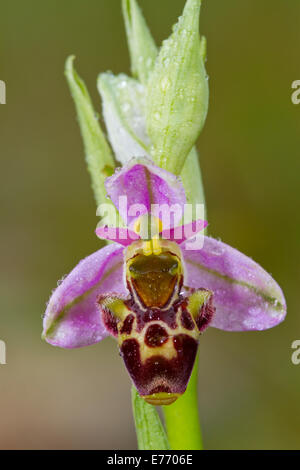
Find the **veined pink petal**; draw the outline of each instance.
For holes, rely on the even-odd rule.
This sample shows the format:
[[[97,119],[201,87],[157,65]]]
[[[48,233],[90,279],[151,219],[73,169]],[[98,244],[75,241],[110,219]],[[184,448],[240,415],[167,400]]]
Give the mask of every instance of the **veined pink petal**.
[[[171,241],[175,241],[179,245],[183,243],[184,241],[189,239],[195,236],[199,232],[206,228],[208,224],[207,221],[200,219],[192,222],[191,223],[164,230],[160,234],[161,237]]]
[[[112,244],[101,249],[81,261],[61,283],[52,294],[46,309],[43,325],[43,337],[49,344],[65,348],[75,348],[90,345],[99,342],[108,335],[101,319],[100,312],[96,305],[96,301],[99,294],[112,292],[124,296],[127,292],[123,279],[123,248]]]
[[[106,179],[105,185],[108,194],[114,204],[117,208],[126,226],[131,227],[136,219],[140,216],[149,213],[163,220],[163,226],[166,228],[178,225],[183,216],[184,206],[186,200],[183,186],[178,177],[154,165],[152,161],[146,158],[134,158],[126,165],[116,171],[114,175]],[[164,211],[162,216],[160,210]],[[169,220],[167,215],[170,214]]]
[[[139,235],[133,231],[126,228],[114,227],[103,226],[96,229],[96,234],[100,239],[104,239],[108,240],[113,241],[126,247],[126,246],[130,245],[133,241],[140,239]]]
[[[286,313],[286,303],[281,289],[272,277],[260,266],[251,259],[235,249],[221,242],[209,237],[205,237],[204,246],[201,250],[184,250],[185,243],[181,246],[186,268],[185,284],[190,287],[198,288],[202,287],[213,291],[216,311],[210,325],[220,329],[231,331],[264,330],[272,327],[284,320]]]

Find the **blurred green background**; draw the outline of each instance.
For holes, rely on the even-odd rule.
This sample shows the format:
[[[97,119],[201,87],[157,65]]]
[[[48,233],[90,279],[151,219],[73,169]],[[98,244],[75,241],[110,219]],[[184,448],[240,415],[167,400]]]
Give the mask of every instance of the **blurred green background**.
[[[99,248],[99,242],[94,233],[97,220],[73,104],[63,74],[65,58],[71,53],[77,56],[75,66],[86,82],[98,111],[102,108],[95,85],[99,71],[129,72],[129,61],[119,0],[26,0],[0,0],[0,78],[7,84],[7,105],[0,105],[1,203],[1,227],[0,338],[7,343],[7,365],[0,365],[0,449],[59,448],[135,448],[136,444],[130,405],[130,382],[113,339],[91,347],[70,351],[58,350],[40,340],[42,315],[48,298],[57,281],[81,259]],[[263,265],[281,285],[287,297],[288,315],[285,322],[273,330],[257,333],[230,333],[209,329],[201,339],[199,386],[200,408],[205,448],[210,449],[285,449],[300,448],[300,367],[291,363],[291,343],[300,337],[299,296],[300,235],[299,190],[300,107],[291,103],[291,83],[300,77],[299,46],[300,0],[208,0],[202,6],[201,31],[208,39],[208,70],[211,91],[209,117],[198,144],[206,191],[211,234],[241,250]],[[184,0],[139,0],[158,45],[169,35],[172,25],[182,11]]]

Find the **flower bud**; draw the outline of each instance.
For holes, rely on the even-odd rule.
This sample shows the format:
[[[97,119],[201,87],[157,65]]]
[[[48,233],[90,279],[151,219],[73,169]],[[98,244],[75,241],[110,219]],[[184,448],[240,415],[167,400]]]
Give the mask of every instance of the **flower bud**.
[[[140,9],[135,0],[123,0],[122,4],[130,54],[131,60],[131,67],[133,76],[139,79],[141,83],[146,84],[148,80],[150,72],[152,71],[157,54],[157,48]]]
[[[159,54],[153,71],[150,76],[147,91],[147,130],[153,145],[152,157],[157,165],[175,174],[180,174],[186,159],[201,131],[206,118],[208,107],[208,82],[204,64],[205,56],[205,42],[201,41],[198,28],[201,0],[187,0],[183,14],[174,27],[172,35],[164,42]]]

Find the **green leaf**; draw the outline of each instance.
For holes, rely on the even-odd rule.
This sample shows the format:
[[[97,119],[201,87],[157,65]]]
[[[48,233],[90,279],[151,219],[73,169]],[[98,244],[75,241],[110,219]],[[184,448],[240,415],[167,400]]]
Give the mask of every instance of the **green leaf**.
[[[199,28],[199,20],[201,0],[187,0],[183,14],[174,27],[172,35],[164,42],[159,54],[154,68],[149,79],[147,89],[147,130],[153,145],[152,157],[157,165],[175,174],[180,174],[185,161],[201,131],[206,118],[208,107],[208,82],[204,64],[206,49],[204,40],[200,41]]]
[[[132,405],[138,443],[138,448],[141,450],[166,450],[170,449],[167,437],[159,416],[154,406],[146,403],[144,399],[140,397],[135,387],[132,387]]]
[[[157,54],[157,48],[140,9],[136,1],[137,0],[122,0],[122,6],[125,23],[131,61],[131,68],[133,76],[138,78],[141,83],[146,84],[153,67]]]
[[[74,56],[69,56],[66,62],[65,73],[76,108],[80,128],[84,144],[87,165],[92,181],[92,186],[97,204],[105,203],[109,203],[106,197],[106,191],[104,185],[105,178],[114,172],[115,164],[111,150],[101,129],[88,92],[84,83],[75,70],[73,64]]]

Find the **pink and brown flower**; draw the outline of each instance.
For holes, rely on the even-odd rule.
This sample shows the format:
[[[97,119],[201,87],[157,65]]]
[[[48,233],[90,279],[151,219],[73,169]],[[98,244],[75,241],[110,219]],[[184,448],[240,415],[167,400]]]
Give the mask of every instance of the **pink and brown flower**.
[[[124,227],[101,226],[95,231],[99,237],[113,242],[82,260],[52,293],[44,316],[43,337],[49,344],[64,348],[75,348],[94,344],[111,335],[117,339],[121,355],[133,382],[142,397],[152,404],[170,404],[185,391],[191,374],[201,333],[209,326],[229,331],[263,330],[275,326],[284,319],[286,312],[285,299],[279,286],[267,272],[250,258],[224,243],[203,235],[203,247],[191,248],[191,242],[206,225],[204,221],[198,220],[184,226],[179,225],[184,212],[185,196],[183,186],[178,178],[147,160],[134,159],[106,180],[107,194],[128,226]],[[175,207],[180,208],[161,227],[161,208]],[[145,228],[155,225],[156,233],[145,237]],[[132,205],[139,205],[139,211],[131,212]],[[126,197],[127,205],[120,204],[120,199]]]

